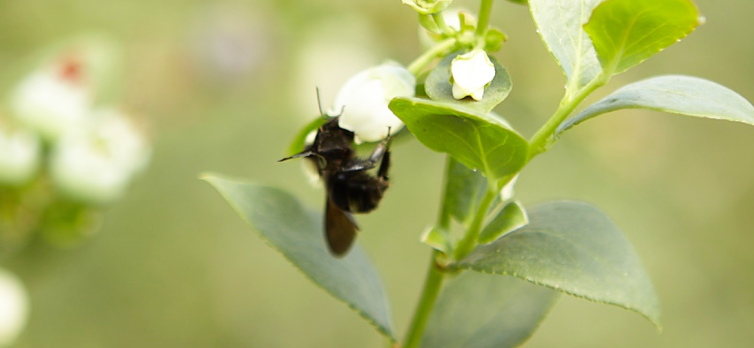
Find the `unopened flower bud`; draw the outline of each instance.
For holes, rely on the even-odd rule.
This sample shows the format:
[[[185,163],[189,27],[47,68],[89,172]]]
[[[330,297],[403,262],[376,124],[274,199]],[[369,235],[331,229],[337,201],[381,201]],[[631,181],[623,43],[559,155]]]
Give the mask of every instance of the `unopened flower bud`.
[[[443,10],[449,6],[452,2],[452,0],[402,0],[403,4],[409,5],[420,14],[431,14],[439,12]]]
[[[454,8],[442,11],[442,16],[444,21],[448,28],[452,29],[457,32],[464,30],[468,30],[473,31],[476,25],[476,19],[472,13],[465,9]],[[424,27],[420,25],[419,34],[419,40],[420,44],[425,50],[430,48],[435,44],[446,37],[438,33],[433,33]]]
[[[395,97],[410,97],[415,95],[416,81],[414,76],[404,67],[393,64],[383,64],[358,73],[346,82],[341,88],[330,111],[332,115],[340,114],[339,126],[354,132],[357,138],[362,141],[372,142],[382,140],[387,136],[389,131],[393,134],[401,128],[403,124],[388,107],[389,102]]]
[[[10,346],[21,332],[25,326],[28,314],[28,297],[23,285],[17,277],[11,273],[5,270],[0,268],[0,347]]]
[[[470,95],[474,100],[482,100],[484,93],[484,88],[494,79],[495,73],[495,68],[484,50],[478,49],[473,50],[473,51],[460,55],[453,59],[451,66],[451,74],[453,81],[452,91],[454,99],[462,99]]]

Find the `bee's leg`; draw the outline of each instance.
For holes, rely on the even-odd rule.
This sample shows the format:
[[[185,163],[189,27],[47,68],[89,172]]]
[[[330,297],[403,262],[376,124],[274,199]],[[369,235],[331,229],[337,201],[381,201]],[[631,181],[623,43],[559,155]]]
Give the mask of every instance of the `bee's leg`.
[[[296,158],[309,157],[317,155],[310,150],[304,150],[303,152],[296,154],[292,156],[288,157],[278,160],[278,162],[281,162]]]
[[[389,180],[387,174],[389,169],[390,163],[390,153],[389,149],[391,137],[390,128],[388,128],[388,134],[386,138],[381,142],[375,150],[376,153],[379,149],[382,152],[381,157],[381,161],[377,176],[381,180],[385,181]]]
[[[321,156],[313,150],[313,145],[307,145],[302,152],[293,155],[289,157],[288,157],[278,160],[278,162],[281,162],[296,158],[316,157],[320,157],[321,159]]]
[[[388,177],[387,174],[389,169],[390,163],[390,154],[389,150],[387,150],[382,157],[382,158],[379,169],[378,170],[378,175],[377,173],[378,178],[384,181],[388,181]]]
[[[382,177],[387,174],[387,167],[383,171],[383,167],[389,166],[389,146],[391,137],[388,131],[388,136],[375,147],[368,159],[361,161],[357,161],[348,166],[344,167],[340,170],[344,172],[368,170],[375,167],[377,163],[381,161],[379,173],[378,175]],[[387,160],[388,165],[386,165],[386,156]]]

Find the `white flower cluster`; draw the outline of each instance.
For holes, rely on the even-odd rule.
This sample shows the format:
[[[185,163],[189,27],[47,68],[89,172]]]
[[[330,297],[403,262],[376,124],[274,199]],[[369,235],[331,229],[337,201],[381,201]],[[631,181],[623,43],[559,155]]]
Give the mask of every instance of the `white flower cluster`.
[[[20,185],[26,182],[35,175],[38,169],[40,153],[41,149],[39,140],[35,133],[29,131],[24,129],[13,129],[4,124],[0,124],[0,185],[4,184],[14,186]]]
[[[134,176],[145,168],[150,155],[150,148],[143,134],[123,112],[113,107],[101,106],[94,102],[96,92],[85,60],[71,54],[55,60],[27,76],[14,91],[9,101],[9,117],[0,116],[0,185],[11,186],[20,186],[32,181],[43,167],[47,169],[55,189],[70,199],[93,205],[108,204],[121,196]]]
[[[12,345],[22,330],[25,325],[28,314],[28,297],[25,288],[17,277],[4,269],[0,268],[0,347],[6,347]]]

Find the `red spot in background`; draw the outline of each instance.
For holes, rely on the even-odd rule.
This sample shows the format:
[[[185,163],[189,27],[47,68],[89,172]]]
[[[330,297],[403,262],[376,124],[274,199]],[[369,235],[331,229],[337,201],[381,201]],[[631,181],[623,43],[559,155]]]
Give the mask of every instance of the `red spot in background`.
[[[75,85],[83,84],[84,80],[83,63],[80,58],[72,55],[62,59],[58,72],[63,80]]]

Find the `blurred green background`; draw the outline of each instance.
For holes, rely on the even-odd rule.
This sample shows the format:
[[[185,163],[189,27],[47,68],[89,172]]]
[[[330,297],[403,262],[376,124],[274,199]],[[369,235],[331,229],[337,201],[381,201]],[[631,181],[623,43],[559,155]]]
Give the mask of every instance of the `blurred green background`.
[[[22,62],[49,44],[90,32],[110,34],[123,44],[126,70],[123,97],[127,108],[143,116],[152,129],[154,151],[150,168],[133,186],[127,197],[108,210],[103,230],[75,250],[36,247],[5,264],[25,281],[32,299],[31,320],[16,347],[383,347],[382,337],[352,311],[316,287],[250,231],[212,188],[196,178],[201,172],[210,171],[278,186],[297,193],[313,208],[322,204],[322,189],[311,188],[296,162],[276,163],[299,127],[317,114],[314,86],[320,86],[326,107],[349,75],[389,58],[406,64],[420,53],[414,12],[396,0],[328,1],[28,0],[0,2],[0,89],[5,95],[23,73]],[[529,205],[551,199],[574,198],[594,203],[609,214],[633,242],[656,285],[664,312],[665,331],[660,335],[639,315],[565,296],[526,347],[754,347],[754,251],[754,127],[643,111],[625,111],[589,121],[570,132],[548,153],[538,158],[525,170],[517,185],[517,196]],[[436,219],[443,159],[412,140],[394,149],[391,188],[378,211],[358,218],[363,230],[358,239],[373,258],[386,282],[397,326],[403,334],[419,294],[430,250],[418,242],[421,231]],[[742,0],[696,0],[707,22],[688,38],[613,81],[595,95],[595,99],[624,84],[656,74],[688,74],[714,80],[754,100],[754,41],[751,36],[754,2]],[[509,70],[515,85],[510,98],[496,110],[529,137],[557,106],[565,79],[539,39],[526,7],[498,0],[491,23],[503,27],[510,40],[496,56]],[[456,1],[459,6],[475,9],[478,1]]]

